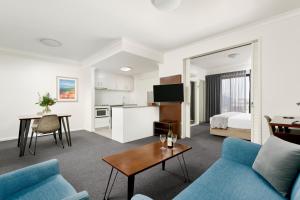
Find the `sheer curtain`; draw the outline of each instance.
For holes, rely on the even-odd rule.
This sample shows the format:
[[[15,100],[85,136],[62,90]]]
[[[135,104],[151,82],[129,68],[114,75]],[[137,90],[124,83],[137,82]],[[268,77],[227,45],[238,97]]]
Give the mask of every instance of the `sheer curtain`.
[[[228,112],[242,112],[249,113],[250,87],[250,77],[246,75],[246,70],[242,71],[227,73],[221,75],[221,113]]]

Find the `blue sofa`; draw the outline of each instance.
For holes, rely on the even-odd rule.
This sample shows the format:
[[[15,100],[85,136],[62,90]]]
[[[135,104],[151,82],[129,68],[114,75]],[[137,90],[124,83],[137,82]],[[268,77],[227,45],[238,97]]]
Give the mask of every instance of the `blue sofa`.
[[[88,200],[89,198],[88,193],[85,191],[78,193],[76,191],[71,184],[66,181],[60,174],[58,161],[54,159],[44,162],[20,169],[15,171],[0,175],[0,200],[54,200]]]
[[[261,146],[259,145],[242,140],[232,138],[228,138],[224,140],[221,158],[214,163],[208,170],[174,198],[174,200],[193,200],[197,199],[206,200],[222,200],[226,199],[231,200],[281,200],[286,199],[278,193],[274,188],[252,169],[252,165]],[[300,200],[300,174],[299,174],[293,186],[289,199],[294,200]],[[141,195],[137,195],[132,198],[132,200],[149,200],[149,198]]]

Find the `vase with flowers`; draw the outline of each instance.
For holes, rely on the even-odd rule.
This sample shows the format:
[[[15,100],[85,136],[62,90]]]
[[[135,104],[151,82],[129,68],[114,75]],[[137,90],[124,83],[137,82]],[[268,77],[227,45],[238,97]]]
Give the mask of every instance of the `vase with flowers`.
[[[44,107],[43,112],[44,114],[49,113],[51,112],[50,107],[51,106],[55,104],[57,100],[55,98],[51,98],[50,94],[48,93],[46,93],[46,94],[42,96],[38,93],[39,99],[39,101],[35,104],[41,105],[39,106]]]

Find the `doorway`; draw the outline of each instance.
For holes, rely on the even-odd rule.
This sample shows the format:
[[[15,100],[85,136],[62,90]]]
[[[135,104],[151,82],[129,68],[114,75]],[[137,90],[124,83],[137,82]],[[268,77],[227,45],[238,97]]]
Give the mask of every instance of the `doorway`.
[[[190,111],[190,121],[191,125],[195,125],[196,123],[195,114],[196,116],[195,100],[196,102],[195,97],[195,91],[196,93],[195,88],[196,90],[195,86],[195,82],[193,81],[191,81],[190,84],[191,90],[191,94],[190,92],[191,96]]]
[[[206,77],[215,74],[223,74],[240,71],[245,71],[245,77],[248,77],[249,83],[249,91],[248,100],[244,101],[248,111],[251,110],[250,117],[251,115],[250,128],[250,133],[249,140],[257,143],[261,143],[261,112],[260,75],[261,77],[260,68],[260,45],[259,41],[253,41],[251,42],[234,46],[192,57],[184,60],[184,73],[186,89],[190,90],[190,101],[185,102],[183,108],[184,116],[191,118],[191,120],[184,121],[185,131],[186,137],[193,137],[193,133],[187,128],[192,126],[191,122],[200,123],[204,121],[209,124],[209,119],[207,116],[208,109],[210,109],[207,102],[211,101],[209,94],[205,89],[209,87],[206,83]],[[221,62],[223,65],[212,67],[214,68],[209,69],[205,67],[209,64],[216,63],[216,61]],[[195,60],[202,60],[202,66],[195,70]],[[226,56],[226,59],[209,59],[216,55],[221,55]],[[197,88],[198,94],[198,99],[193,97],[194,88]],[[230,64],[232,60],[236,60],[242,64]],[[198,109],[196,114],[190,113],[193,109],[191,108]],[[220,111],[223,99],[217,106]],[[248,52],[246,60],[243,51],[247,51]],[[238,79],[231,79],[232,84]],[[196,83],[194,78],[199,79]],[[234,93],[234,86],[232,86],[232,90]],[[224,60],[228,60],[227,64]],[[192,82],[195,82],[195,83],[194,87]],[[224,79],[224,74],[221,78]],[[198,102],[198,108],[196,107]]]
[[[199,102],[198,100],[199,104],[199,123],[204,123],[205,121],[205,82],[204,80],[200,80],[199,83],[199,89],[198,87],[199,93]]]

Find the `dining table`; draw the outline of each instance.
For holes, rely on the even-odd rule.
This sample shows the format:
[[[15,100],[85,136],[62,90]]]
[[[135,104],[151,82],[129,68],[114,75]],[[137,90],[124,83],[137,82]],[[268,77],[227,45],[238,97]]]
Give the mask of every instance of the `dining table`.
[[[270,124],[272,126],[282,127],[293,128],[300,128],[300,117],[296,116],[274,116],[271,121]]]
[[[29,114],[31,115],[27,115],[19,116],[19,120],[20,122],[19,127],[18,142],[17,146],[19,147],[19,157],[20,157],[24,156],[27,142],[29,132],[31,124],[31,121],[36,119],[40,119],[45,115],[41,114]],[[62,138],[62,128],[64,129],[65,135],[67,142],[68,146],[72,146],[71,136],[70,131],[69,118],[72,116],[69,114],[55,114],[58,116],[60,125],[60,129],[58,130],[59,134],[59,137]]]
[[[272,127],[273,133],[276,136],[282,139],[293,143],[300,144],[300,117],[298,116],[274,116],[270,122],[270,126]]]

